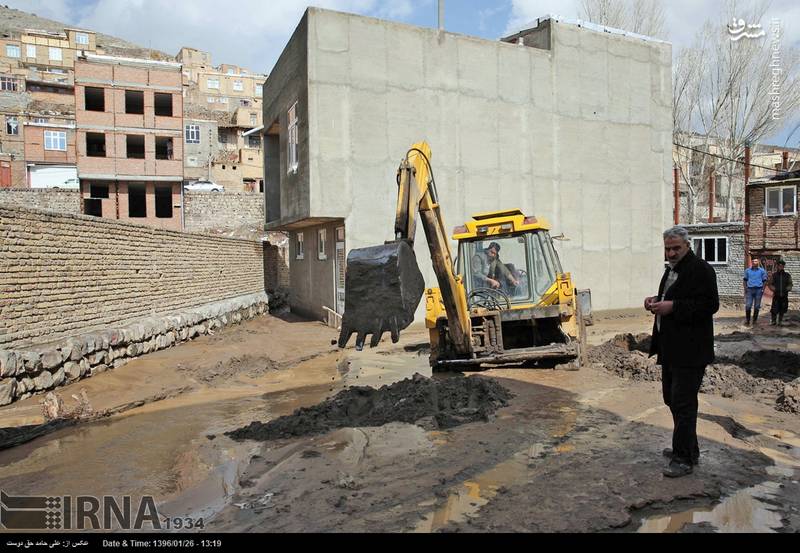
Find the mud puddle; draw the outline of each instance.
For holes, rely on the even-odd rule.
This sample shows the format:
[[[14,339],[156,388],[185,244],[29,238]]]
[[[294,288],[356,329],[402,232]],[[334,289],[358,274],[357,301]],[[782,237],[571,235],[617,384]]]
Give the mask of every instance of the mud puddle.
[[[658,514],[640,519],[639,533],[713,532],[718,533],[776,533],[784,527],[786,503],[784,496],[790,486],[796,494],[800,483],[800,439],[793,432],[772,429],[756,424],[749,427],[751,433],[744,441],[771,459],[775,464],[764,469],[769,479],[723,498],[716,505],[695,507],[678,512],[664,515]]]

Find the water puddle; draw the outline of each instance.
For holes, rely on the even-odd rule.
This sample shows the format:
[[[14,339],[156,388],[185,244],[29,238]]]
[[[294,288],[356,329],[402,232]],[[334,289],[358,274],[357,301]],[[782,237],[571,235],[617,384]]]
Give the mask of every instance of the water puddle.
[[[638,533],[674,533],[679,531],[687,524],[707,523],[714,527],[715,531],[725,533],[771,533],[782,526],[782,515],[764,500],[774,500],[777,496],[777,483],[767,482],[740,491],[727,498],[714,507],[692,509],[671,515],[651,517],[643,521]]]

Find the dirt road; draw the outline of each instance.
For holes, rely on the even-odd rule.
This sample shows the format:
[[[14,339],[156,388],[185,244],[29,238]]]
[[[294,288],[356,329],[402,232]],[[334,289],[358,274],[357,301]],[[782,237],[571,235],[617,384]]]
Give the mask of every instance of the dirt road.
[[[69,408],[71,395],[85,389],[96,419],[60,428],[20,445],[0,450],[0,489],[15,494],[153,495],[163,516],[202,517],[211,531],[463,531],[697,532],[716,531],[797,531],[800,527],[800,416],[779,401],[787,384],[798,383],[798,327],[742,329],[733,312],[722,313],[717,322],[719,364],[710,368],[700,406],[701,463],[694,475],[676,480],[663,479],[661,449],[670,444],[671,416],[660,400],[660,384],[635,335],[649,330],[649,318],[622,312],[601,315],[590,329],[594,364],[579,371],[496,369],[466,376],[491,384],[463,386],[464,375],[430,375],[423,330],[405,332],[399,344],[382,343],[376,350],[339,352],[330,344],[336,333],[318,323],[265,317],[133,361],[127,365],[58,390]],[[311,433],[261,441],[227,435],[255,421],[266,423],[293,414],[306,417],[335,415],[335,424],[319,426]],[[0,440],[42,429],[41,396],[0,409]],[[357,418],[354,397],[369,397],[368,405],[403,414],[403,421],[374,426],[346,426],[349,415]],[[419,421],[402,398],[388,388],[376,394],[358,387],[380,388],[416,375],[426,393],[408,393],[409,401],[419,402]],[[480,410],[487,397],[494,402],[491,409]],[[336,398],[347,389],[349,404]]]

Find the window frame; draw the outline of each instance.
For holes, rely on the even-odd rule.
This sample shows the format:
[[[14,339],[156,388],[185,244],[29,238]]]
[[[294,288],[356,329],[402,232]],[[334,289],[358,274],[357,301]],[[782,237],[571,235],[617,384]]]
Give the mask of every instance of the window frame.
[[[777,186],[765,187],[764,200],[764,212],[767,217],[792,216],[797,214],[797,189],[796,185],[788,185],[784,186]],[[793,211],[789,212],[783,212],[783,191],[789,189],[793,190]],[[777,191],[779,195],[778,213],[770,213],[769,206],[769,193],[772,191]]]
[[[75,34],[75,43],[77,44],[84,45],[88,46],[90,44],[89,40],[89,36],[87,33],[77,32]]]
[[[16,44],[12,44],[6,43],[6,57],[18,59],[22,58],[21,57],[21,50],[20,45]],[[16,49],[16,55],[10,53]]]
[[[264,96],[263,95],[263,84],[256,84],[255,87],[255,96],[260,97]]]
[[[36,59],[37,55],[37,49],[36,45],[30,44],[26,44],[26,59]],[[33,55],[30,55],[32,51]]]
[[[44,145],[43,143],[44,150],[51,151],[67,151],[67,142],[66,131],[45,130],[44,133]],[[62,145],[64,147],[57,147]]]
[[[219,78],[211,78],[207,77],[206,88],[210,90],[219,90],[220,88],[220,83]],[[215,86],[212,86],[211,82],[215,82]]]
[[[244,90],[244,85],[242,80],[234,80],[233,83],[233,89],[234,91],[243,92]]]
[[[184,132],[185,132],[185,144],[201,144],[200,130],[200,126],[192,124],[186,124]],[[196,138],[192,136],[196,133]]]
[[[698,257],[706,261],[711,265],[720,266],[728,265],[730,260],[730,240],[729,236],[709,235],[692,235],[691,237],[692,245],[691,243],[692,250]],[[707,259],[705,255],[705,240],[709,239],[715,239],[715,260],[713,261]],[[724,240],[725,248],[725,261],[719,261],[720,240]],[[695,247],[695,240],[700,241],[701,249],[699,254]]]
[[[19,91],[19,80],[15,77],[7,75],[0,75],[0,91],[15,92]]]
[[[327,260],[327,228],[322,228],[317,230],[317,260]]]
[[[287,112],[287,174],[296,173],[299,167],[299,139],[297,109],[298,102],[296,100]]]
[[[298,260],[304,260],[304,232],[297,232],[295,239],[295,250],[296,254],[295,258]]]
[[[19,116],[10,116],[6,115],[5,120],[6,124],[5,129],[6,134],[10,136],[19,136]],[[9,129],[13,129],[13,132],[9,132]],[[13,127],[12,123],[13,121]]]
[[[48,59],[51,61],[56,61],[63,62],[63,53],[62,48],[58,47],[48,47]],[[54,57],[54,53],[57,53],[57,57]]]

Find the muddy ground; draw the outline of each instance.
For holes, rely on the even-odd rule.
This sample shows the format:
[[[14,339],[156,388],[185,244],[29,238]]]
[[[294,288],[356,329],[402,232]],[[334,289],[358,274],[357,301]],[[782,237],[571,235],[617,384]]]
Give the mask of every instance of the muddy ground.
[[[398,344],[385,343],[365,352],[337,351],[331,344],[337,333],[317,323],[267,316],[138,360],[59,390],[66,409],[77,407],[81,390],[92,408],[89,420],[45,422],[40,396],[0,409],[0,488],[9,493],[155,496],[161,515],[203,517],[207,531],[251,531],[480,532],[491,531],[682,532],[736,531],[793,532],[800,530],[800,417],[797,413],[800,320],[783,327],[742,328],[736,312],[722,312],[716,322],[718,363],[709,367],[700,399],[701,464],[693,475],[675,481],[663,478],[661,449],[670,443],[671,417],[661,402],[658,368],[642,352],[652,320],[636,312],[596,314],[596,325],[589,327],[592,363],[579,371],[496,369],[468,375],[432,375],[427,365],[424,330],[407,330]]]

